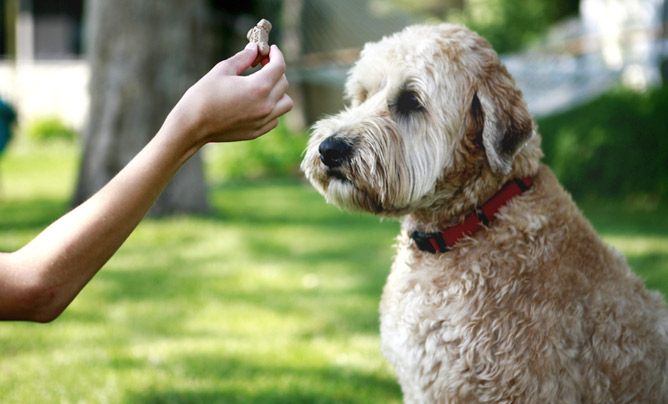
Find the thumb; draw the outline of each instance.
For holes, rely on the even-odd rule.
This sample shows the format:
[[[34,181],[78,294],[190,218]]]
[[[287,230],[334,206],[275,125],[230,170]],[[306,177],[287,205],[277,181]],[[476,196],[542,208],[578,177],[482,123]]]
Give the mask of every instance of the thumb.
[[[245,48],[237,53],[231,57],[227,59],[227,61],[229,68],[234,74],[238,75],[242,73],[251,67],[256,58],[258,53],[258,49],[257,44],[253,43],[249,43]]]

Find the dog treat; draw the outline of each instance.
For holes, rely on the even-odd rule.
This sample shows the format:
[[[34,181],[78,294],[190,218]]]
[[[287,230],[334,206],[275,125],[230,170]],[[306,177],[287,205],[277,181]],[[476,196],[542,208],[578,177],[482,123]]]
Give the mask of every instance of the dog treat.
[[[270,50],[269,39],[269,33],[272,29],[272,25],[269,21],[265,19],[261,19],[256,25],[248,31],[247,35],[247,39],[252,43],[256,43],[259,51],[258,56],[254,64],[259,63],[264,57],[268,56]]]

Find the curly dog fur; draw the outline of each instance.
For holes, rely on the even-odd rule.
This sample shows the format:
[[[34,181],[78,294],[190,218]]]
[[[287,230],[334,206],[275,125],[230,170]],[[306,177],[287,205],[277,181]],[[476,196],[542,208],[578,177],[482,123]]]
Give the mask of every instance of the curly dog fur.
[[[406,402],[579,403],[668,403],[668,311],[660,294],[648,292],[618,252],[604,244],[547,167],[541,164],[540,138],[516,84],[485,39],[459,25],[417,25],[365,47],[345,86],[350,106],[338,114],[316,123],[301,167],[311,182],[329,201],[343,207],[401,219],[396,256],[380,302],[382,351],[395,368]],[[457,223],[498,191],[509,179],[532,176],[534,186],[502,207],[493,222],[440,255],[419,250],[409,235],[414,231],[437,231]]]

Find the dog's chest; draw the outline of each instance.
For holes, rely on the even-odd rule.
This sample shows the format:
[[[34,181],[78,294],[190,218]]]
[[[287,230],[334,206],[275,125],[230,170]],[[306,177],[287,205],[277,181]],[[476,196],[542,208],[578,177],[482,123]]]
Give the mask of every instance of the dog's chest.
[[[424,268],[424,262],[420,263],[421,267],[416,270],[414,262],[403,255],[411,253],[406,249],[400,249],[385,286],[381,303],[381,336],[383,353],[394,366],[399,378],[410,384],[417,386],[431,386],[437,389],[439,384],[448,381],[446,373],[458,371],[456,363],[461,355],[461,349],[471,315],[470,310],[475,306],[467,297],[473,281],[465,278],[449,279],[434,271]],[[432,371],[437,367],[441,368],[439,380],[435,380],[437,372]],[[443,266],[443,262],[435,261],[426,264]]]

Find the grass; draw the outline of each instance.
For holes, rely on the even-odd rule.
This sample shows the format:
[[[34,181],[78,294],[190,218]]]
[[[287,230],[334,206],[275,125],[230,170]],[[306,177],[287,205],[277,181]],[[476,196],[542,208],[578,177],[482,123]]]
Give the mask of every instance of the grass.
[[[393,222],[381,222],[370,216],[345,213],[325,203],[311,188],[297,179],[218,183],[210,196],[218,213],[209,217],[182,217],[144,221],[129,240],[59,319],[48,325],[0,322],[0,403],[98,402],[155,403],[203,402],[308,403],[347,402],[353,403],[400,402],[400,391],[379,349],[377,304],[392,256],[392,243],[399,226]],[[17,249],[65,210],[76,168],[77,153],[73,146],[57,145],[34,147],[18,144],[1,160],[2,194],[0,201],[0,251]],[[650,285],[668,295],[668,214],[660,207],[635,208],[612,202],[589,201],[581,206],[607,240],[621,249]]]
[[[0,322],[0,403],[79,401],[100,402],[400,402],[400,391],[379,351],[377,303],[392,255],[392,241],[399,225],[389,222],[381,223],[372,217],[349,215],[327,205],[308,186],[294,179],[267,182],[231,183],[216,186],[210,198],[219,213],[211,217],[183,217],[145,221],[56,323],[45,325]],[[0,204],[0,250],[13,250],[25,243],[65,209],[67,196],[72,188],[77,157],[75,150],[62,145],[55,148],[16,148],[2,161],[3,195]]]

